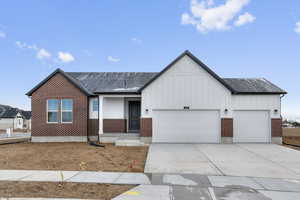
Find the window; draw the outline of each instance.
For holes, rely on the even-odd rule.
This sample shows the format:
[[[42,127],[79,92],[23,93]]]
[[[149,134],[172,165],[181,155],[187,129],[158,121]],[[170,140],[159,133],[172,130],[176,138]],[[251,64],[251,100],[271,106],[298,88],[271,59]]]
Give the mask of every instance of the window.
[[[72,123],[73,119],[73,100],[71,99],[62,99],[61,102],[61,122],[64,123]]]
[[[99,104],[98,101],[98,97],[97,99],[93,99],[92,104],[92,111],[94,112],[98,112],[99,107],[98,109]]]
[[[50,123],[58,123],[58,115],[59,101],[56,99],[51,99],[47,100],[47,122]]]

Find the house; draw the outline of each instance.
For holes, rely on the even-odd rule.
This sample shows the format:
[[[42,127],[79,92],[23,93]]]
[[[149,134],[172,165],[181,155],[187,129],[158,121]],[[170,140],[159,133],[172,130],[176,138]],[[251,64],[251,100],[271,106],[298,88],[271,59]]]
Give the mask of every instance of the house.
[[[99,137],[101,141],[105,141],[105,137],[109,136],[112,141],[123,135],[133,133],[138,135],[142,141],[161,143],[238,143],[242,142],[281,143],[282,132],[281,121],[281,99],[286,92],[265,79],[261,78],[250,79],[240,78],[221,78],[193,55],[188,51],[186,51],[177,58],[159,73],[127,72],[98,72],[94,73],[64,72],[59,68],[26,94],[31,97],[32,105],[32,141],[85,141],[89,138],[94,139]]]
[[[20,109],[4,105],[0,105],[0,129],[4,130],[8,128],[15,129],[13,130],[22,129],[31,129],[31,111],[24,111]]]

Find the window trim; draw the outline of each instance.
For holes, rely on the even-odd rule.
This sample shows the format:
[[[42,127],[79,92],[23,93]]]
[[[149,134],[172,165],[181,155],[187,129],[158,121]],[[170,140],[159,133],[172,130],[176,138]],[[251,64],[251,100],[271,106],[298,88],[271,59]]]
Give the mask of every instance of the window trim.
[[[59,122],[59,117],[58,119],[59,113],[59,99],[51,98],[49,99],[47,99],[46,102],[46,112],[47,110],[46,115],[46,120],[47,124],[58,124]],[[48,101],[51,100],[57,100],[58,104],[58,107],[56,111],[52,110],[49,111],[52,112],[56,112],[57,114],[57,121],[55,122],[49,122],[48,113],[49,113],[48,106]]]
[[[92,98],[92,112],[98,112],[99,110],[99,99],[98,98],[94,98],[93,100]],[[96,102],[97,109],[95,111],[94,108],[94,103]]]
[[[73,109],[74,111],[73,107],[74,101],[72,98],[63,98],[61,99],[60,100],[60,113],[61,121],[60,119],[61,124],[72,124],[73,122]],[[72,100],[72,110],[63,110],[62,105],[62,101],[64,100]],[[69,122],[64,122],[62,116],[63,112],[70,112],[72,113],[71,117],[72,115],[72,120]]]

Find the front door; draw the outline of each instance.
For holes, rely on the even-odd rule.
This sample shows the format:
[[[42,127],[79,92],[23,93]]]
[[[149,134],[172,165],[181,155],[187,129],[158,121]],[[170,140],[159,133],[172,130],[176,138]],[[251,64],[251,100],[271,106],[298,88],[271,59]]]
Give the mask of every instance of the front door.
[[[141,105],[140,101],[129,101],[129,131],[134,132],[138,132],[140,129],[140,119],[141,109]]]

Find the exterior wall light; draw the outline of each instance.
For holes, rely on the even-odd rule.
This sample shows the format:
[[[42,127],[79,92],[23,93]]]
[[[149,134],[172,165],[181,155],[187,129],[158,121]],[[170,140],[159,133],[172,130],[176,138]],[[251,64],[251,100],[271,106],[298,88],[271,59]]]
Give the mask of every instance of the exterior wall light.
[[[277,113],[278,113],[278,109],[275,109],[274,112]]]
[[[227,107],[224,111],[225,111],[226,114],[228,111]]]

